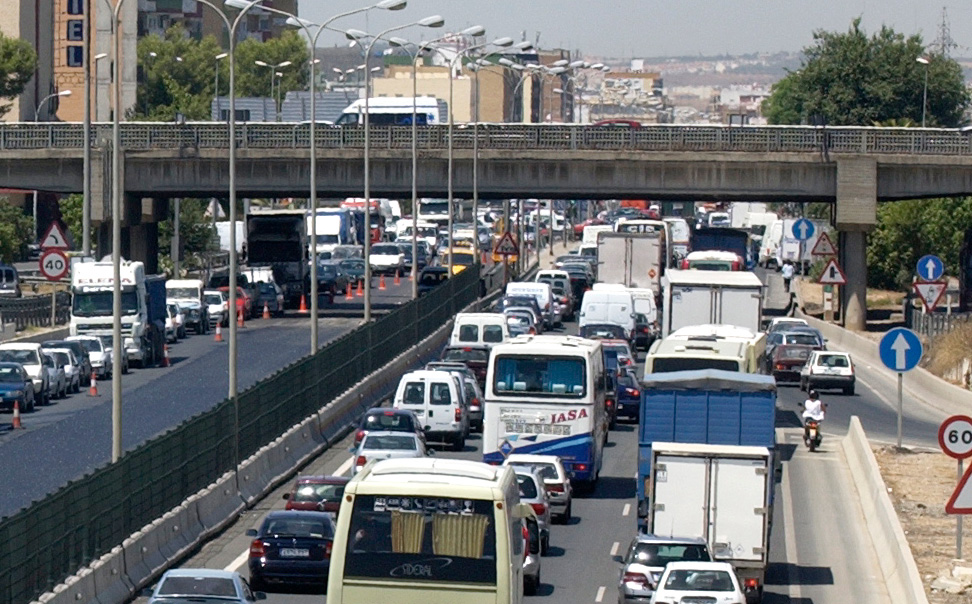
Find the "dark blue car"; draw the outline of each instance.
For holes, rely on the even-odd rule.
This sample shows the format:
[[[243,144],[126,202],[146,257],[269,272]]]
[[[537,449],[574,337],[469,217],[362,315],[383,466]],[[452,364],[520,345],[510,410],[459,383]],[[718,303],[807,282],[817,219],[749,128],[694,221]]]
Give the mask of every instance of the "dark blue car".
[[[35,399],[32,381],[21,364],[10,362],[0,362],[0,409],[12,410],[16,401],[21,412],[27,413],[32,412],[35,406]]]
[[[326,587],[334,535],[334,527],[330,515],[324,512],[302,511],[272,511],[264,520],[259,530],[249,529],[247,535],[254,538],[249,548],[249,561],[250,583],[254,590],[263,591],[270,585],[300,585]]]
[[[641,396],[640,385],[633,371],[626,369],[622,369],[617,378],[617,417],[635,421],[639,421]]]

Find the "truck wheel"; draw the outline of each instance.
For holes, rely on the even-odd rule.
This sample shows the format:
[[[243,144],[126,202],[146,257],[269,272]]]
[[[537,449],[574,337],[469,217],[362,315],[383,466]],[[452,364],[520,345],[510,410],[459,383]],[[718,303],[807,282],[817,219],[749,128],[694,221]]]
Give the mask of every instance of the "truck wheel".
[[[855,392],[855,388],[854,386],[850,386],[848,387],[844,387],[843,389],[843,393],[844,395],[853,396]]]

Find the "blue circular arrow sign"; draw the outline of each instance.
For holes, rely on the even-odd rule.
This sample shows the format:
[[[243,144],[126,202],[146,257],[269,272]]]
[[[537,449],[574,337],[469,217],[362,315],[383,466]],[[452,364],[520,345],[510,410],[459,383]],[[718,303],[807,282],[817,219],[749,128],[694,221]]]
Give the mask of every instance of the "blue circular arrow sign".
[[[815,225],[809,220],[805,218],[801,218],[794,222],[791,229],[794,237],[801,241],[806,241],[812,238],[815,232]]]
[[[920,280],[927,281],[935,281],[941,278],[944,273],[944,266],[942,261],[938,256],[929,254],[921,257],[918,261],[916,267],[916,272]]]
[[[888,331],[879,344],[879,352],[882,363],[891,370],[898,372],[910,371],[917,366],[923,356],[923,346],[918,336],[915,332],[905,328],[895,328]]]

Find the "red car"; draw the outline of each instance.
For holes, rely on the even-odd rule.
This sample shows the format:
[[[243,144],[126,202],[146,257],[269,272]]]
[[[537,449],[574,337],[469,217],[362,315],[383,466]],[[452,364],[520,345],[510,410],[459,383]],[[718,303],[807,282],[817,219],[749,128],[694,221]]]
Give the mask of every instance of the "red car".
[[[605,221],[598,218],[592,218],[579,223],[573,224],[573,229],[575,237],[582,237],[585,226],[602,225],[606,224]]]
[[[314,511],[321,511],[333,513],[336,519],[346,484],[351,480],[347,477],[339,476],[308,475],[298,477],[291,492],[283,494],[283,498],[287,501],[285,510]]]
[[[797,382],[800,380],[800,372],[814,348],[806,345],[790,344],[781,344],[774,347],[770,370],[774,378],[779,382],[786,380]]]
[[[236,301],[237,311],[237,315],[242,310],[245,321],[253,317],[253,301],[243,288],[237,286],[237,297]],[[229,289],[229,286],[219,287],[220,291],[228,293]]]

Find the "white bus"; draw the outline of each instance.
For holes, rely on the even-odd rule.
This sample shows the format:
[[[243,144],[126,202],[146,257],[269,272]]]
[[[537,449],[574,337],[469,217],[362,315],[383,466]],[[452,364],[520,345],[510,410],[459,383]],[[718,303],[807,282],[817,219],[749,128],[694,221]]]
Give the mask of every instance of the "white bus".
[[[472,461],[424,458],[420,459],[391,459],[368,463],[345,487],[338,516],[330,563],[327,590],[327,604],[372,604],[380,601],[398,604],[520,604],[523,592],[524,522],[529,505],[520,503],[518,483],[510,466],[495,467]]]
[[[483,458],[486,463],[499,464],[511,453],[548,454],[559,456],[573,481],[592,488],[598,478],[608,426],[605,398],[607,381],[600,342],[571,336],[519,336],[511,341],[493,347],[488,365],[484,412]]]
[[[437,98],[427,97],[370,97],[367,102],[367,110],[370,126],[411,125],[414,108],[417,125],[433,125],[441,123],[440,116],[443,111]],[[335,125],[364,125],[365,99],[357,99],[346,108],[335,122]]]

